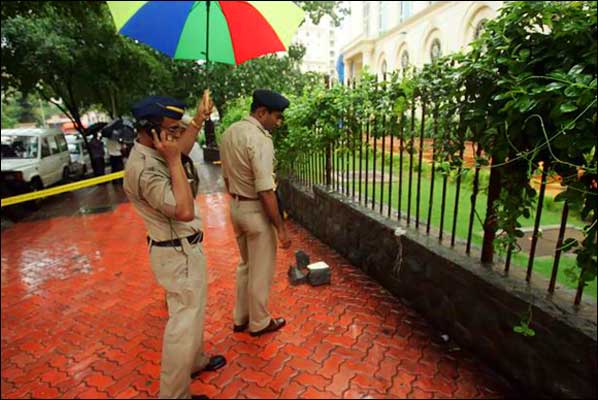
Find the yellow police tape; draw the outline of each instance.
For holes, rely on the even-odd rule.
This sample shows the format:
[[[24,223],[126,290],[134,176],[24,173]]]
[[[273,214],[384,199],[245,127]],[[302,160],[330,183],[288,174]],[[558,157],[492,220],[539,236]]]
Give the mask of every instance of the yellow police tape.
[[[123,178],[124,174],[124,171],[117,172],[102,176],[88,179],[47,189],[1,199],[1,207],[12,205],[59,194],[61,193],[73,191],[117,179]]]

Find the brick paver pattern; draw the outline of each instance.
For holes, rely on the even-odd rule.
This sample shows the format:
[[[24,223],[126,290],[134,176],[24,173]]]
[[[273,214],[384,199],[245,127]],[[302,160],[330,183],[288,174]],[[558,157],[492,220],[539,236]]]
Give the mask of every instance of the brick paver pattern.
[[[205,393],[212,398],[450,398],[506,397],[510,395],[510,387],[474,356],[448,342],[417,313],[403,304],[373,280],[299,226],[289,221],[293,250],[279,252],[276,275],[270,300],[272,316],[285,316],[288,324],[280,331],[257,338],[244,333],[232,333],[232,313],[238,252],[228,214],[228,196],[220,193],[199,196],[206,235],[204,244],[208,263],[209,283],[205,330],[205,348],[211,354],[225,354],[228,366],[215,372],[205,372],[191,384],[192,393]],[[161,337],[167,317],[163,291],[155,282],[149,263],[143,224],[129,203],[123,203],[112,212],[15,224],[1,233],[1,398],[137,398],[158,397]],[[332,267],[332,285],[318,287],[289,285],[286,274],[297,249],[305,250],[313,261],[323,260]]]

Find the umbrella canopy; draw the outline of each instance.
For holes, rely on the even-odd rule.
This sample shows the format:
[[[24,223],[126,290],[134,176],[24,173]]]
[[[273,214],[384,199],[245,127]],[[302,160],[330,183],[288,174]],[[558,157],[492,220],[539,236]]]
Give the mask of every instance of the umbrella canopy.
[[[136,137],[136,133],[133,122],[123,118],[117,118],[112,121],[108,124],[102,129],[102,136],[115,140],[126,143],[133,143]]]
[[[304,18],[303,10],[290,1],[107,1],[117,29],[122,34],[146,44],[162,52],[175,59],[205,60],[229,64],[239,64],[262,55],[286,50],[296,30]]]
[[[94,135],[102,130],[108,123],[106,122],[96,122],[98,123],[91,124],[86,130],[86,134],[87,136]]]

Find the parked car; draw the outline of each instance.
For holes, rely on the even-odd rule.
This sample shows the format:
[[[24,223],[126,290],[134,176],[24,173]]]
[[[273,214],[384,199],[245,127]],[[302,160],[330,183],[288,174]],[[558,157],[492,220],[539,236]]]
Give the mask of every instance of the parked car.
[[[1,177],[2,193],[19,194],[34,190],[40,190],[69,177],[71,160],[65,135],[61,131],[54,129],[2,129],[1,134]]]
[[[66,135],[66,138],[71,159],[70,173],[76,177],[81,177],[92,171],[91,159],[81,135],[79,134]]]

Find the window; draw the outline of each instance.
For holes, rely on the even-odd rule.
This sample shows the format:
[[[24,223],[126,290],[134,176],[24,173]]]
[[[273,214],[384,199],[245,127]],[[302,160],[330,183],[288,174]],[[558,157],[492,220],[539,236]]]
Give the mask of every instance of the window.
[[[58,135],[60,136],[56,136],[57,144],[58,142],[58,147],[60,152],[64,152],[68,151],[68,146],[65,137],[62,135]]]
[[[382,33],[388,30],[388,2],[386,1],[379,1],[378,4],[379,5],[378,9],[379,13],[378,18],[378,29],[379,33]]]
[[[69,143],[68,146],[69,153],[73,155],[80,155],[81,153],[81,148],[78,144],[74,143]]]
[[[400,4],[400,20],[401,22],[408,18],[412,15],[412,5],[413,7],[412,1],[401,1]]]
[[[51,154],[56,154],[60,152],[58,146],[56,142],[55,137],[49,137],[47,138],[49,145],[49,149],[50,147]]]
[[[370,31],[370,6],[369,1],[364,1],[363,4],[363,20],[364,32],[366,36],[370,36],[371,32]]]
[[[474,32],[474,40],[479,38],[484,28],[486,23],[487,23],[487,19],[485,18],[481,20],[480,20],[476,26]]]
[[[47,138],[44,138],[42,141],[42,152],[41,156],[42,158],[47,157],[51,155],[50,149]]]
[[[400,60],[401,69],[403,73],[404,74],[409,66],[409,54],[407,50],[404,50],[401,55]]]
[[[20,159],[33,158],[38,158],[38,138],[33,136],[24,136],[2,135],[1,140],[2,154],[1,152],[2,159],[9,158],[16,158]]]
[[[439,39],[434,39],[431,46],[430,51],[430,58],[432,62],[436,61],[438,58],[442,56],[442,54],[441,43]]]

